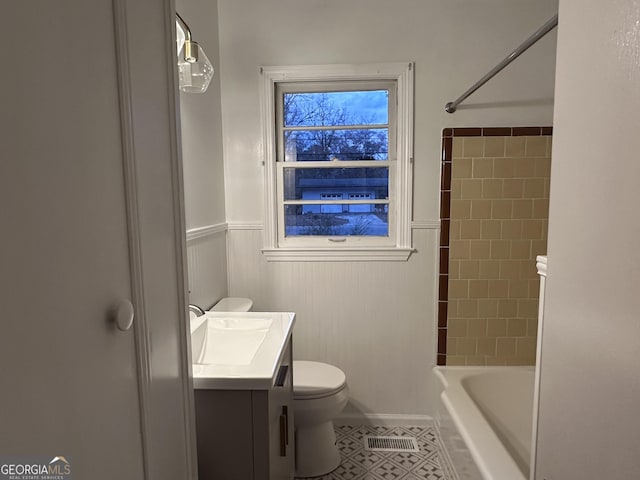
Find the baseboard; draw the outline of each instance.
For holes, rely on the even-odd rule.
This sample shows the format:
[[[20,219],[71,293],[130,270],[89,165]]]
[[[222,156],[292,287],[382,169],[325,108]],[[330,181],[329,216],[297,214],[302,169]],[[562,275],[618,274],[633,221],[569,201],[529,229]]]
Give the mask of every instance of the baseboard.
[[[334,419],[335,426],[350,425],[363,425],[386,426],[421,426],[432,425],[434,421],[433,417],[426,415],[381,414],[348,413],[343,413]]]

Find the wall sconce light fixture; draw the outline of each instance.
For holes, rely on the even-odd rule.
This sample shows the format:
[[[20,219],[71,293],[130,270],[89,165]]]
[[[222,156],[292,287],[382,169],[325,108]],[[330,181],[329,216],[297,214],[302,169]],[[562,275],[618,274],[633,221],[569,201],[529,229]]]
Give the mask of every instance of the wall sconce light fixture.
[[[186,23],[178,13],[176,13],[177,51],[178,60],[179,88],[182,91],[188,93],[204,93],[207,89],[214,73],[214,69],[203,49],[198,43],[193,41],[190,29]]]

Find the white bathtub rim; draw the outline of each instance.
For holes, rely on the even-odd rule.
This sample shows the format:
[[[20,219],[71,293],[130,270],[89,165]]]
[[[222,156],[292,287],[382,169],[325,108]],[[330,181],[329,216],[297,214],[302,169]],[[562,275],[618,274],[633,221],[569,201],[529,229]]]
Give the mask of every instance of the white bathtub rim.
[[[475,403],[463,387],[461,380],[473,372],[482,373],[520,370],[533,371],[534,367],[522,366],[481,366],[475,367],[460,366],[434,367],[435,374],[445,386],[440,396],[445,407],[458,431],[461,435],[474,461],[485,480],[528,480],[502,443],[493,429]],[[453,406],[452,402],[461,406],[460,411]],[[477,438],[482,438],[483,442],[476,442]]]
[[[442,392],[442,400],[452,420],[465,442],[473,459],[485,480],[524,480],[525,476],[509,454],[504,452],[504,447],[491,428],[483,419],[475,416],[482,415],[479,410],[469,415],[458,415],[456,410],[452,407],[451,402],[446,392]],[[480,436],[484,439],[480,444],[471,438]],[[470,403],[462,408],[469,408]]]

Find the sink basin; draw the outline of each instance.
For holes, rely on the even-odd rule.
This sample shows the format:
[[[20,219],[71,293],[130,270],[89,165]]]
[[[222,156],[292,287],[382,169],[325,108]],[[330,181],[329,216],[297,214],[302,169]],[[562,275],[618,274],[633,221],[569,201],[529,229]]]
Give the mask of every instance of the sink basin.
[[[190,319],[191,333],[192,370],[195,389],[253,389],[271,385],[275,370],[294,323],[295,314],[288,312],[206,312],[204,315]]]
[[[266,337],[267,331],[226,331],[209,327],[206,340],[199,359],[195,364],[210,365],[250,365],[256,353]]]
[[[274,320],[265,318],[208,318],[207,321],[209,329],[242,332],[257,331],[268,330]]]
[[[205,316],[202,322],[192,333],[192,360],[194,364],[207,365],[249,365],[266,337],[273,320],[265,318],[247,318],[211,317]]]

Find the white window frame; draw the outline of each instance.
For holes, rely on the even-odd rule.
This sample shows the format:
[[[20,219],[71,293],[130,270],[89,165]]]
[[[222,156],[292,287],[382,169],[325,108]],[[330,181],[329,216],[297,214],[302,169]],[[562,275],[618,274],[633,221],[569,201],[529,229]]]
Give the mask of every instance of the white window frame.
[[[265,200],[264,247],[262,251],[269,261],[284,261],[363,260],[367,261],[384,260],[406,260],[413,250],[411,246],[412,169],[413,157],[413,63],[386,63],[382,64],[322,65],[271,67],[261,67],[261,113],[265,174]],[[393,81],[396,85],[396,96],[397,100],[395,146],[394,151],[389,153],[389,182],[390,208],[389,237],[392,243],[381,244],[379,238],[366,236],[349,238],[324,237],[320,239],[308,237],[289,245],[282,244],[278,226],[282,219],[283,203],[278,197],[278,175],[285,162],[277,162],[276,88],[278,83],[305,82]],[[378,161],[370,161],[378,166],[384,166]]]

